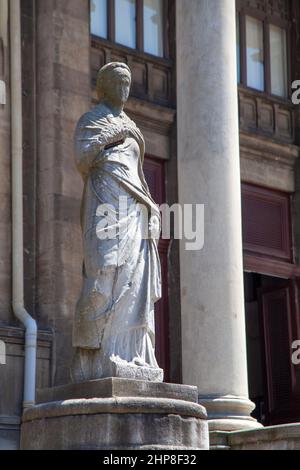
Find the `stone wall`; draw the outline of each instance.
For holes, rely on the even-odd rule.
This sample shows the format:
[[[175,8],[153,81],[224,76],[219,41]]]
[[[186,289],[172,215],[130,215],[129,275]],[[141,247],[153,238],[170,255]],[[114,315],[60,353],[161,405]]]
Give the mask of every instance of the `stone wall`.
[[[14,449],[19,447],[19,434],[22,410],[23,392],[24,362],[24,329],[19,327],[3,326],[0,325],[0,341],[4,342],[6,346],[6,353],[5,364],[0,364],[0,384],[6,384],[1,386],[0,409],[0,449]],[[44,388],[52,386],[52,345],[53,339],[51,333],[46,331],[39,331],[37,347],[37,388]]]
[[[62,1],[44,0],[36,2],[37,41],[37,154],[38,158],[37,173],[37,222],[38,230],[37,253],[37,307],[39,327],[52,327],[55,333],[55,346],[56,360],[55,383],[63,383],[69,381],[69,367],[72,353],[71,342],[71,325],[76,301],[78,297],[81,284],[81,236],[79,220],[82,183],[74,164],[73,149],[73,134],[77,120],[90,107],[89,20],[89,0],[66,0]]]
[[[0,14],[0,79],[6,84],[6,104],[0,104],[0,300],[0,322],[9,323],[13,321],[13,316],[11,310],[11,212],[10,208],[11,202],[11,182],[10,167],[11,163],[10,148],[10,100],[9,77],[9,58],[7,1],[1,1]]]

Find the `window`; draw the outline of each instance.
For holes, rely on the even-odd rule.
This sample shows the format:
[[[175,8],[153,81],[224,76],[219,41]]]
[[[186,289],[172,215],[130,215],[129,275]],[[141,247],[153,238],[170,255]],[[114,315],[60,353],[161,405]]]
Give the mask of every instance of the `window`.
[[[288,21],[283,20],[250,10],[246,8],[241,8],[237,15],[237,45],[238,83],[253,89],[283,98],[288,98]]]
[[[146,53],[160,57],[165,57],[164,33],[165,27],[164,21],[165,17],[164,12],[167,0],[90,0],[90,14],[91,34]]]
[[[246,45],[247,67],[247,86],[262,91],[264,90],[264,55],[263,32],[263,23],[257,19],[247,16],[246,19]]]
[[[115,0],[115,39],[117,43],[127,46],[131,48],[136,48],[136,4],[135,0]]]
[[[270,46],[271,68],[271,90],[272,94],[282,96],[287,96],[287,45],[286,30],[276,26],[270,24]]]
[[[107,0],[91,0],[90,5],[91,13],[90,17],[91,29],[91,33],[95,35],[104,38],[108,38],[107,10]]]
[[[143,23],[144,31],[144,51],[151,54],[158,56],[163,56],[163,2],[160,0],[144,0],[144,25]]]

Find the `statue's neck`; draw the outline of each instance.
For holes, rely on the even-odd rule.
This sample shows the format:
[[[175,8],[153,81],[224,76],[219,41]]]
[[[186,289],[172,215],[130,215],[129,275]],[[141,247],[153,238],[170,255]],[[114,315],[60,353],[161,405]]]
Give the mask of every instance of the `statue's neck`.
[[[121,104],[108,102],[104,100],[103,99],[102,103],[110,112],[113,116],[117,117],[118,116],[122,113],[124,108],[124,104],[120,103]]]

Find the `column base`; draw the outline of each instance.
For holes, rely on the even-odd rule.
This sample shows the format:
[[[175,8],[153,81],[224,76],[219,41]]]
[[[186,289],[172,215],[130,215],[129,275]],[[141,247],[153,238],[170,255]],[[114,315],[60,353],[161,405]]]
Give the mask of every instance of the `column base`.
[[[251,429],[255,429],[263,427],[256,419],[250,416],[256,405],[248,399],[249,398],[227,395],[229,396],[199,396],[199,403],[203,405],[206,409],[208,414],[208,419],[209,431],[227,431],[227,432]]]
[[[151,449],[208,450],[209,446],[207,415],[204,407],[198,404],[198,393],[196,387],[113,378],[57,387],[38,393],[38,401],[42,403],[24,411],[21,433],[21,449],[32,450],[79,450],[83,449],[98,450],[128,450]]]

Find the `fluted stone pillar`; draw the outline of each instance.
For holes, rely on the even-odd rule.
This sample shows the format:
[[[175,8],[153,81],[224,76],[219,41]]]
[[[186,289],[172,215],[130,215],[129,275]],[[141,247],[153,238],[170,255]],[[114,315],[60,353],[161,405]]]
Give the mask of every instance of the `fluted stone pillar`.
[[[182,320],[182,366],[184,383],[198,385],[200,402],[207,408],[211,430],[232,430],[257,427],[257,422],[249,416],[254,407],[248,398],[242,255],[240,170],[236,65],[236,45],[235,0],[177,0],[176,20],[177,24],[177,79],[179,200],[181,204],[205,204],[204,245],[203,250],[187,251],[184,239],[180,248]]]

